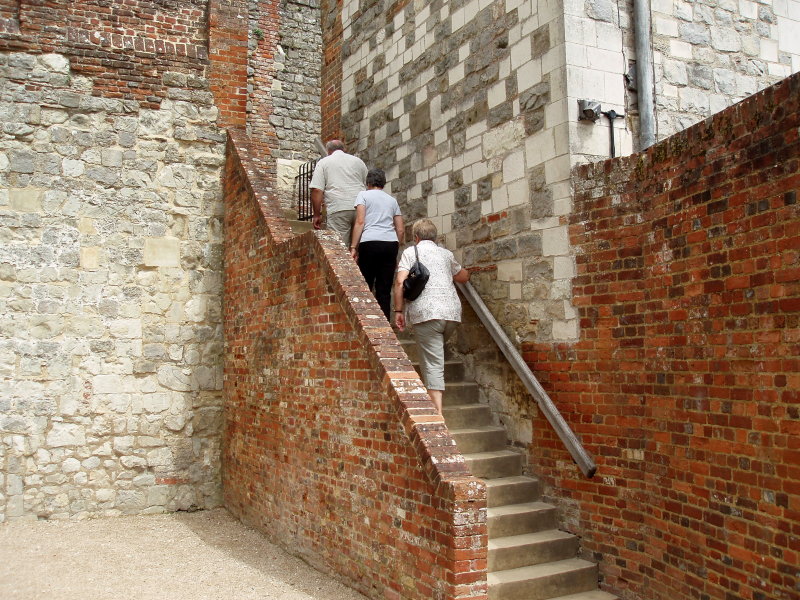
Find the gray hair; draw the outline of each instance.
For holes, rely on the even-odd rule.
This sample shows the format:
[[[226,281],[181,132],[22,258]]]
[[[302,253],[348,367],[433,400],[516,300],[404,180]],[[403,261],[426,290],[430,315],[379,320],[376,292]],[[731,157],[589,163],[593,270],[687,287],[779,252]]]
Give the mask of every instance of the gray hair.
[[[333,139],[326,143],[326,149],[329,155],[330,154],[337,150],[344,150],[345,147],[343,142],[337,139]]]
[[[420,241],[425,240],[435,241],[437,236],[437,229],[433,222],[430,219],[424,218],[415,222],[412,227],[412,236],[419,238]]]

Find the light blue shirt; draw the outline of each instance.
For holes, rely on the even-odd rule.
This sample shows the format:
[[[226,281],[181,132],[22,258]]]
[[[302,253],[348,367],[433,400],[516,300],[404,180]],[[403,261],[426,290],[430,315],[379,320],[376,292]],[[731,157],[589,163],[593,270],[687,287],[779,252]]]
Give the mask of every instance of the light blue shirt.
[[[394,217],[401,215],[400,207],[395,198],[379,189],[360,191],[356,198],[354,206],[365,205],[365,225],[359,242],[376,241],[384,241],[395,242],[399,241],[394,226]]]

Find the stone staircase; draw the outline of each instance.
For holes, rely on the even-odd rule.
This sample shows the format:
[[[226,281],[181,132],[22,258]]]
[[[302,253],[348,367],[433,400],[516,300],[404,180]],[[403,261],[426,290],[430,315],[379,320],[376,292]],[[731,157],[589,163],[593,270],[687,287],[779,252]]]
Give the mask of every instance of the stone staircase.
[[[297,220],[297,211],[294,209],[284,209],[284,215],[291,227],[294,234],[301,234],[313,229],[311,221],[301,221]]]
[[[443,399],[443,415],[447,425],[474,475],[486,481],[488,506],[488,580],[490,600],[616,600],[616,596],[598,590],[598,569],[596,564],[577,558],[579,541],[576,536],[559,530],[557,510],[554,506],[540,500],[540,485],[537,479],[523,474],[524,454],[508,446],[505,428],[494,424],[489,405],[480,403],[478,386],[467,377],[463,363],[447,356],[445,371],[446,390]],[[416,345],[408,335],[401,335],[401,343],[414,364],[418,366]]]

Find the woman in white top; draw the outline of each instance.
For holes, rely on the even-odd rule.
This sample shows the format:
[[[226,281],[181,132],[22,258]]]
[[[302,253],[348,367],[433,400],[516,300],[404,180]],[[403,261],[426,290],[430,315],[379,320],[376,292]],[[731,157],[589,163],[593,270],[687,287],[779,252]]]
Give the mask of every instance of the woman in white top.
[[[397,270],[394,289],[395,323],[401,332],[409,324],[419,348],[422,375],[430,397],[441,414],[443,392],[445,388],[444,375],[444,342],[453,332],[461,319],[461,305],[454,283],[466,283],[469,279],[469,272],[462,268],[449,250],[436,245],[437,229],[429,219],[422,219],[414,223],[412,230],[420,262],[431,272],[429,279],[418,299],[403,302],[403,283],[416,259],[414,247],[409,247],[403,252]]]
[[[359,193],[354,204],[356,212],[350,249],[351,254],[357,261],[362,274],[388,320],[391,318],[390,308],[392,284],[400,242],[404,235],[404,222],[396,199],[383,191],[386,181],[384,172],[379,169],[373,169],[367,172],[366,180],[367,190]]]

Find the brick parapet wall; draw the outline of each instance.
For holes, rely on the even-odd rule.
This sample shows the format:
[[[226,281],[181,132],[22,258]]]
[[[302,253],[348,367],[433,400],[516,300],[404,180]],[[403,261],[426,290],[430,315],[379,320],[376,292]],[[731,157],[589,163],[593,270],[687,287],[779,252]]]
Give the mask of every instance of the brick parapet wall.
[[[525,358],[599,463],[598,475],[591,481],[582,480],[544,419],[536,418],[530,456],[534,470],[546,480],[549,494],[560,503],[568,527],[581,535],[584,550],[600,561],[604,587],[626,598],[786,600],[797,597],[800,523],[800,248],[800,151],[798,106],[800,75],[786,80],[634,157],[579,167],[575,172],[575,210],[571,220],[571,242],[578,258],[573,293],[581,324],[580,342],[569,345],[524,345]]]
[[[243,520],[265,531],[277,542],[373,598],[486,598],[486,506],[484,485],[470,476],[464,461],[392,331],[342,245],[328,232],[289,237],[276,200],[253,191],[258,188],[252,150],[242,132],[231,132],[225,181],[226,199],[225,364],[226,424],[224,438],[223,483],[226,506]]]

